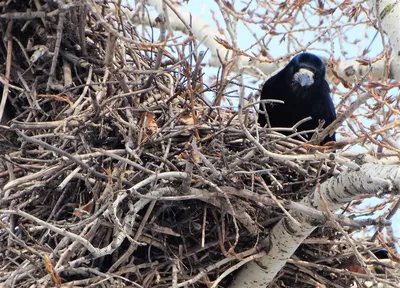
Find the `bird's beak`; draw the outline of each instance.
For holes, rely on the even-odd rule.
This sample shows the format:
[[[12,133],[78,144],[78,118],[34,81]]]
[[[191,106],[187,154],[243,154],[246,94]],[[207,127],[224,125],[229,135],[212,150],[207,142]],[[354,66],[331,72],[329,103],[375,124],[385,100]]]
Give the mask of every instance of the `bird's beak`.
[[[298,72],[294,74],[293,80],[297,82],[303,87],[311,86],[314,82],[314,73],[307,69],[303,68],[301,68]]]

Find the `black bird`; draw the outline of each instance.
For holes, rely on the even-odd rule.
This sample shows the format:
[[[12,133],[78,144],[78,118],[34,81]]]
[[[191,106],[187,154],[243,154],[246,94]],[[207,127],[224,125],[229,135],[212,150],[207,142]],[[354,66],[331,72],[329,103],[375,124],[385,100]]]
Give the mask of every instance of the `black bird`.
[[[330,96],[330,89],[325,77],[325,65],[319,57],[310,53],[302,53],[297,55],[280,71],[266,81],[263,87],[261,95],[261,100],[270,99],[284,100],[284,104],[274,103],[265,103],[266,111],[271,127],[281,127],[288,128],[292,127],[301,120],[310,116],[312,119],[303,123],[297,127],[297,131],[313,130],[319,126],[319,120],[325,120],[324,128],[336,119],[336,114],[334,105]],[[259,113],[258,122],[261,126],[265,126],[267,123],[266,115]],[[335,134],[325,137],[321,144],[331,141],[335,141]],[[302,136],[310,140],[313,133],[312,132]],[[292,132],[282,132],[289,136]]]
[[[388,249],[382,248],[381,249],[373,253],[379,259],[389,259],[389,254],[387,250]],[[377,274],[385,274],[385,267],[384,267],[380,265],[375,265],[374,269]]]
[[[388,249],[382,248],[378,250],[379,251],[374,252],[374,255],[379,259],[389,259],[389,254],[387,250]]]

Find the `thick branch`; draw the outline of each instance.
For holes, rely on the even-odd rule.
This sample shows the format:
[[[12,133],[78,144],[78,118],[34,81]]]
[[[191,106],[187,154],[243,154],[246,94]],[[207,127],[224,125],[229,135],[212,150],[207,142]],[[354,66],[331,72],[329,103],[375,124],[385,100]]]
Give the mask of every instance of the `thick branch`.
[[[380,195],[385,193],[398,194],[400,191],[400,166],[396,165],[392,165],[372,164],[368,163],[363,165],[358,171],[345,171],[338,176],[331,178],[327,181],[313,190],[309,196],[303,199],[301,203],[307,206],[315,208],[323,211],[326,204],[330,210],[335,211],[342,205],[365,194],[374,195]],[[245,265],[243,269],[239,272],[231,286],[232,288],[239,287],[262,287],[271,283],[276,275],[286,263],[306,237],[311,234],[314,229],[318,227],[308,215],[300,212],[295,212],[291,214],[302,226],[297,226],[287,218],[283,218],[271,231],[268,237],[262,240],[262,244],[267,247],[268,253],[256,262],[253,261]]]

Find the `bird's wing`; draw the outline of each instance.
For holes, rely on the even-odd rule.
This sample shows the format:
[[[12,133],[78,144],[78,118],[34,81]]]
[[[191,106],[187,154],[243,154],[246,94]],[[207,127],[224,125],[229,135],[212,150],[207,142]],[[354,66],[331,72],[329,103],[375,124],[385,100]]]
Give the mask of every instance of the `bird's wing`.
[[[261,94],[261,100],[270,99],[274,99],[281,100],[285,101],[285,93],[288,88],[286,85],[285,73],[284,69],[282,69],[276,74],[272,76],[264,83]]]
[[[284,102],[283,96],[281,91],[282,85],[280,80],[282,77],[282,69],[280,72],[270,77],[264,84],[261,93],[260,100],[266,100],[270,99],[283,100]],[[266,103],[264,104],[260,104],[260,109],[261,111],[265,110],[261,107],[265,107],[268,114],[269,119],[276,119],[277,114],[282,107],[278,106],[281,104],[271,103]],[[261,126],[265,126],[267,123],[266,114],[260,114],[258,118],[258,122]],[[272,121],[271,125],[278,125],[281,123],[276,123]]]

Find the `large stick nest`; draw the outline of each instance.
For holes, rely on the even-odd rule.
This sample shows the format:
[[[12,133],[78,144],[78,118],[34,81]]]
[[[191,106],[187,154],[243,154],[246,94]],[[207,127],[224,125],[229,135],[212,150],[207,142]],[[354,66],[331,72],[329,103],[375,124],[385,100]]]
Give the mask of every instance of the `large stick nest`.
[[[277,154],[307,153],[307,149],[298,142],[258,128],[248,106],[239,114],[210,105],[203,99],[205,91],[213,91],[217,97],[223,97],[227,82],[222,78],[211,88],[202,83],[201,56],[193,52],[195,41],[175,42],[175,56],[141,33],[120,17],[110,16],[102,6],[82,5],[80,1],[61,7],[51,1],[16,1],[2,6],[1,27],[3,43],[0,47],[3,99],[8,96],[1,127],[0,204],[0,282],[9,287],[43,287],[50,286],[87,287],[91,285],[107,287],[207,287],[225,271],[262,249],[259,242],[284,215],[270,196],[291,200],[301,200],[316,184],[325,180],[341,168],[333,161],[286,161],[264,156],[244,132],[246,128],[267,149]],[[307,244],[302,245],[292,258],[314,266],[289,261],[278,276],[276,284],[288,287],[314,287],[318,283],[348,287],[354,278],[353,272],[341,270],[352,256],[351,249],[342,242],[334,242],[342,236],[332,228],[326,227],[315,232]],[[224,286],[231,280],[229,275],[221,281],[219,285]],[[364,251],[374,247],[364,243]]]

